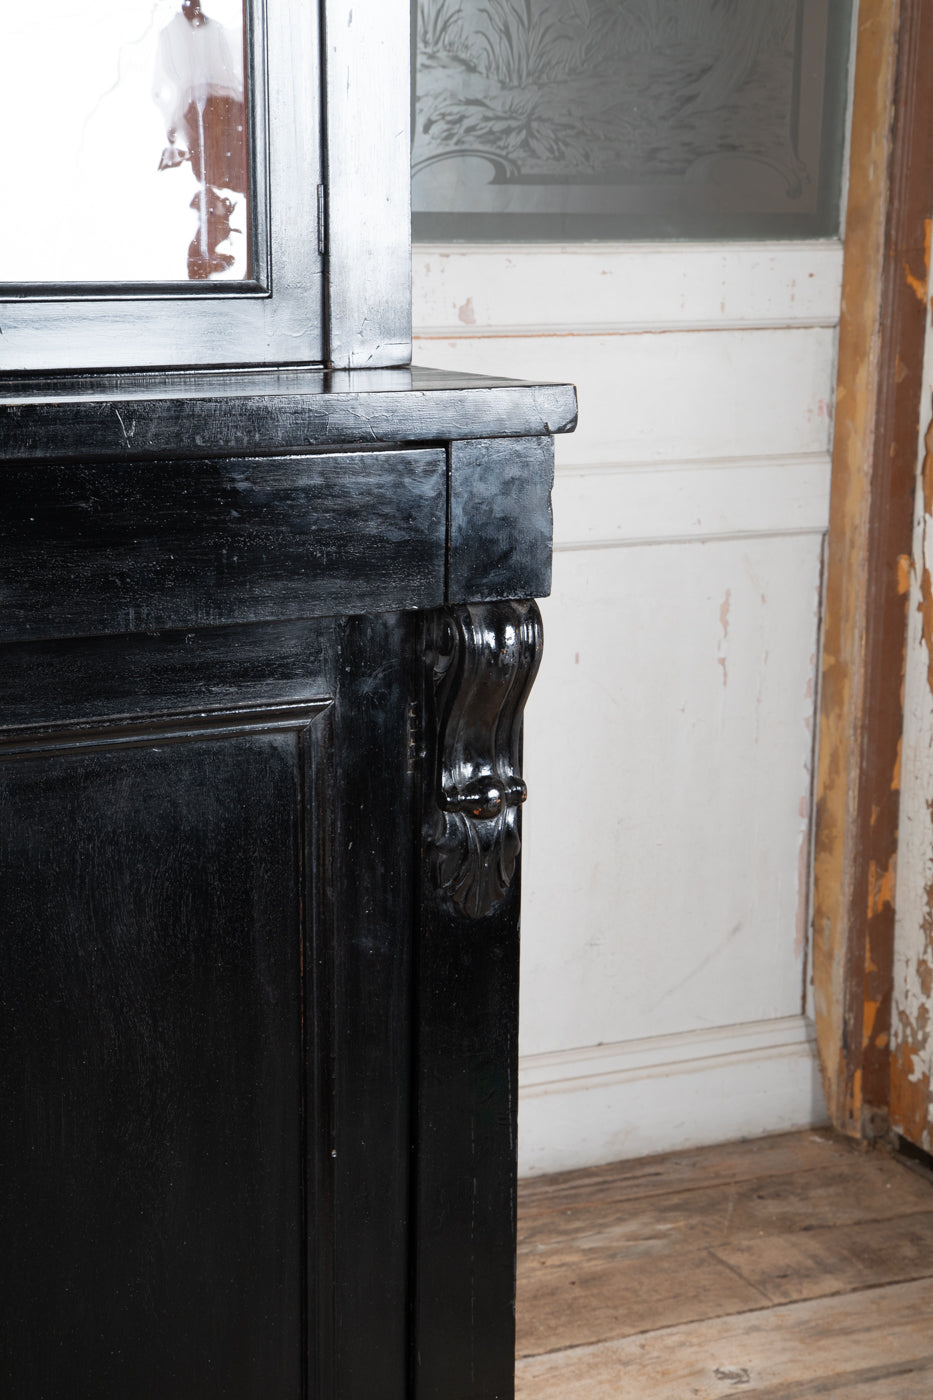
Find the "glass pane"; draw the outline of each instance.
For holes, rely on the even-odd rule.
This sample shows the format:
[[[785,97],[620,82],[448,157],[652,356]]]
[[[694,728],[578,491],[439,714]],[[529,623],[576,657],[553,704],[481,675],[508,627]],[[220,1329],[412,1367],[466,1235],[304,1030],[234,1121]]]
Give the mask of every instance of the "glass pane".
[[[413,226],[416,239],[550,240],[600,238],[828,236],[838,230],[851,0],[413,0],[416,51],[413,141]]]
[[[248,277],[248,160],[244,67],[244,0],[196,0],[95,0],[91,6],[71,0],[43,0],[42,5],[6,5],[0,23],[0,117],[4,134],[4,157],[0,182],[0,282],[165,282]]]

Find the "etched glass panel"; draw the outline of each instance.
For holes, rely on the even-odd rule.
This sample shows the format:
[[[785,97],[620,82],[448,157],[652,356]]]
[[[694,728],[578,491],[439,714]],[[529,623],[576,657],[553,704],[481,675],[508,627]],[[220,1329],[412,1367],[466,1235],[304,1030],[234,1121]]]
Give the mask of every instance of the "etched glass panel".
[[[71,0],[43,0],[42,5],[11,4],[0,19],[0,117],[4,134],[4,158],[0,175],[0,281],[7,283],[163,283],[249,277],[247,106],[244,78],[244,0],[202,0],[170,0],[95,0],[91,6]]]
[[[537,239],[831,236],[838,228],[851,0],[414,0],[413,232],[420,239]]]

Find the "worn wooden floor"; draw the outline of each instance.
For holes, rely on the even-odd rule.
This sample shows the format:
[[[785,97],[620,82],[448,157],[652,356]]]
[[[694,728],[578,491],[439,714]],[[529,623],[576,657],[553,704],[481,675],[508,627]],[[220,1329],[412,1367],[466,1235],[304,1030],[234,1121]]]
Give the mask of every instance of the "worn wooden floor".
[[[519,1187],[518,1400],[729,1400],[743,1395],[763,1400],[933,1400],[933,1182],[879,1151],[867,1152],[826,1132],[809,1132],[629,1162],[525,1182]]]

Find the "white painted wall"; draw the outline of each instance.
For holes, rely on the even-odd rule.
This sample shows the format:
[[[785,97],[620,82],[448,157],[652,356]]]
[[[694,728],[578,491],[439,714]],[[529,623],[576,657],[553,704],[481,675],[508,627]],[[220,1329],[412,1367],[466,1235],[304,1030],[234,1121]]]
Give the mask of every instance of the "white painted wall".
[[[520,1135],[521,1171],[540,1172],[806,1125],[825,1118],[805,997],[812,744],[822,545],[828,522],[832,400],[842,264],[841,244],[801,244],[416,248],[413,261],[417,363],[578,384],[581,427],[557,443],[554,594],[544,606],[545,661],[527,711]]]

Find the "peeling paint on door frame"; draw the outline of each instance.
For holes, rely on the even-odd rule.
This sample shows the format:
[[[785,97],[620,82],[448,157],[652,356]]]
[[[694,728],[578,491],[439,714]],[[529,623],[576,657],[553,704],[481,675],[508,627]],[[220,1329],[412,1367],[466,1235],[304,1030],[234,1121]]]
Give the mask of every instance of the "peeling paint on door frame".
[[[897,850],[900,748],[907,594],[903,588],[903,556],[910,553],[926,299],[918,299],[913,282],[926,277],[933,189],[933,155],[927,133],[933,121],[933,73],[924,70],[923,56],[933,51],[933,8],[919,0],[862,0],[859,12],[824,627],[814,872],[814,998],[819,1046],[829,1112],[837,1129],[868,1138],[886,1130],[891,1084],[891,1006],[894,917],[893,884]]]

